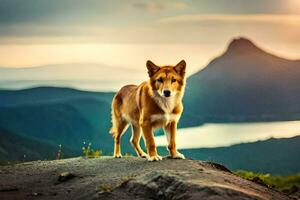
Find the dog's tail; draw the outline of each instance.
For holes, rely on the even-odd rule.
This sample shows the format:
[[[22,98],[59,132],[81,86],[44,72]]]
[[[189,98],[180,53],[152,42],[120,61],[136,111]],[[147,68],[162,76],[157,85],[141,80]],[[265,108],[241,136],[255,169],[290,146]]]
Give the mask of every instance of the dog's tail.
[[[112,126],[109,131],[110,134],[115,138],[118,134],[118,118],[120,118],[119,110],[120,104],[121,103],[120,100],[122,100],[118,97],[118,93],[113,99],[112,101],[111,108],[111,120]]]
[[[111,123],[112,121],[112,126],[109,131],[109,132],[112,136],[113,137],[115,138],[117,133],[117,128],[115,127],[116,121],[113,109],[112,111],[112,112],[111,116],[112,114],[111,118],[112,116]]]

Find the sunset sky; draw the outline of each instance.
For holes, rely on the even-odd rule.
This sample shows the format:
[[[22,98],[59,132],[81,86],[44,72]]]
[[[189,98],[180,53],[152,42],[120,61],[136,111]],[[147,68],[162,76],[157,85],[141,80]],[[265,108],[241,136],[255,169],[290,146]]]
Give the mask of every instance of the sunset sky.
[[[159,64],[175,64],[182,59],[186,59],[189,67],[189,74],[193,73],[206,65],[210,60],[223,52],[232,38],[240,36],[248,37],[256,43],[269,51],[288,58],[295,59],[300,58],[300,0],[163,0],[157,1],[133,0],[0,0],[0,67],[22,67],[69,63],[98,63],[110,66],[144,70],[146,60],[150,59]]]

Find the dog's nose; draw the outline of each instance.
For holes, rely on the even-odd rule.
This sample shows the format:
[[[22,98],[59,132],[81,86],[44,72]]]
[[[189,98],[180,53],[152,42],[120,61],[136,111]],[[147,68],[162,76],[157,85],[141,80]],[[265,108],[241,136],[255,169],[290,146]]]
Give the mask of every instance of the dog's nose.
[[[165,97],[169,97],[171,93],[170,90],[164,90],[163,93]]]

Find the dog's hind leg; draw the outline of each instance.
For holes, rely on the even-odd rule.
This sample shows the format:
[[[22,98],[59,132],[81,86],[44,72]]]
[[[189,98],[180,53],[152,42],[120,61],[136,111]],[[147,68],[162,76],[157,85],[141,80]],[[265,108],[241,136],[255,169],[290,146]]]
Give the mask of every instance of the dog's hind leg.
[[[121,137],[126,130],[128,126],[128,123],[126,121],[122,120],[117,120],[119,121],[115,121],[114,128],[114,134],[113,132],[114,140],[114,157],[116,158],[120,158],[122,157],[121,150]]]
[[[122,135],[126,130],[128,126],[128,122],[125,119],[124,120],[120,111],[121,102],[119,98],[115,98],[119,96],[116,96],[113,101],[112,106],[112,128],[110,129],[110,133],[111,133],[114,139],[114,157],[119,158],[123,157],[122,156],[121,151],[121,137]]]
[[[140,146],[141,130],[140,126],[136,125],[132,125],[132,134],[131,139],[130,141],[135,150],[139,157],[146,158],[147,156],[147,154],[142,150]]]

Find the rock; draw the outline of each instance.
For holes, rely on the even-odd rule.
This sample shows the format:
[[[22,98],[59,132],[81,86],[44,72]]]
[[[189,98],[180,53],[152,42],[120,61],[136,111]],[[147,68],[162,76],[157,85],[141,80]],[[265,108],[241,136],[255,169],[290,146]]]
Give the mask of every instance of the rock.
[[[75,176],[75,175],[69,172],[64,172],[60,174],[58,178],[59,183],[60,182],[64,182],[69,180],[77,176]]]
[[[5,192],[18,191],[19,189],[15,186],[5,185],[7,186],[3,186],[0,188],[0,192]]]
[[[182,199],[186,200],[193,199],[220,199],[225,200],[246,199],[271,199],[286,200],[291,198],[272,189],[248,180],[243,179],[230,172],[226,167],[214,163],[198,161],[186,159],[187,160],[164,159],[158,162],[148,162],[144,159],[135,157],[129,157],[118,159],[103,156],[99,158],[89,159],[76,158],[54,161],[48,161],[32,162],[28,165],[0,166],[0,170],[7,172],[0,176],[0,193],[1,199],[36,199],[34,195],[27,196],[34,191],[38,191],[42,196],[38,195],[40,199],[53,199],[54,194],[56,199],[102,199],[106,200],[135,199]],[[7,185],[12,185],[20,190],[7,190]],[[57,171],[65,171],[57,177]],[[14,176],[17,170],[18,176]],[[58,181],[59,184],[53,184]]]
[[[42,196],[42,193],[33,192],[31,195],[32,196]]]
[[[165,172],[151,172],[147,174],[140,176],[133,180],[127,182],[118,188],[116,188],[114,192],[116,197],[122,192],[122,198],[126,198],[130,199],[132,195],[136,197],[148,199],[159,199],[163,200],[174,199],[183,199],[181,200],[190,199],[231,199],[235,200],[242,199],[265,199],[258,194],[251,194],[235,189],[226,187],[223,185],[198,184],[196,180],[190,179],[185,180],[182,176],[172,172]],[[124,196],[124,193],[129,196]]]

